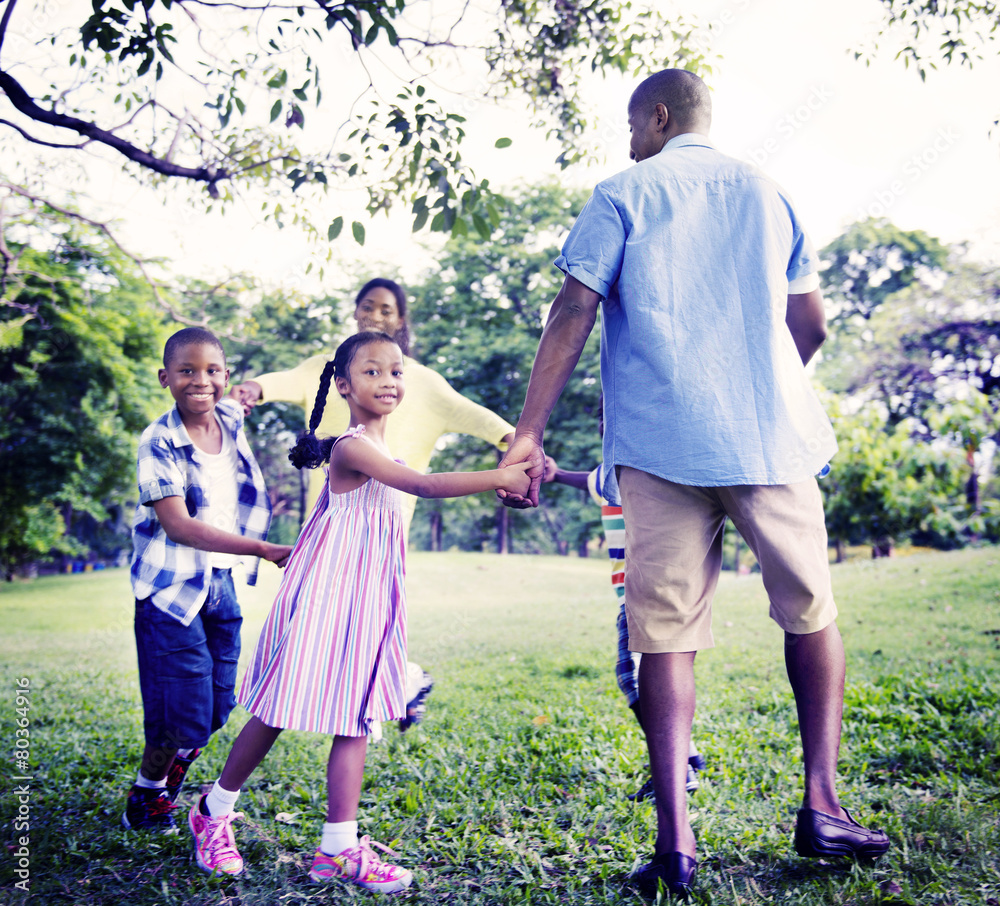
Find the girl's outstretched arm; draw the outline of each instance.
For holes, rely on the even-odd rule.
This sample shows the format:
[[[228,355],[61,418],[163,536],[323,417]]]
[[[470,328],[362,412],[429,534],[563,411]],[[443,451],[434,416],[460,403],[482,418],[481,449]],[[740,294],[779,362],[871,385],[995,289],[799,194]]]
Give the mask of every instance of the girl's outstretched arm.
[[[387,485],[422,498],[438,498],[455,497],[499,489],[522,495],[526,493],[531,480],[526,475],[527,463],[519,463],[511,467],[469,472],[421,473],[397,462],[385,454],[368,438],[361,436],[341,439],[334,447],[331,455],[329,481],[331,490],[336,493],[343,493],[359,486],[369,477]]]

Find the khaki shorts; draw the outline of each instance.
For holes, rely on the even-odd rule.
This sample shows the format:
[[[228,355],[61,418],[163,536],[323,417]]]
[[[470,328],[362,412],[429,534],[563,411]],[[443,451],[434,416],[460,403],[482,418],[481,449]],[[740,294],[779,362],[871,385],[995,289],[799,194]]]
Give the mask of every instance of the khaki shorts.
[[[770,615],[787,633],[808,634],[819,631],[834,621],[837,615],[831,585],[826,527],[820,492],[815,478],[790,485],[764,486],[696,487],[681,485],[629,467],[619,467],[618,480],[626,531],[625,554],[625,596],[630,650],[645,653],[695,651],[715,646],[711,626],[711,603],[721,569],[724,518],[728,515],[756,556],[770,601]]]

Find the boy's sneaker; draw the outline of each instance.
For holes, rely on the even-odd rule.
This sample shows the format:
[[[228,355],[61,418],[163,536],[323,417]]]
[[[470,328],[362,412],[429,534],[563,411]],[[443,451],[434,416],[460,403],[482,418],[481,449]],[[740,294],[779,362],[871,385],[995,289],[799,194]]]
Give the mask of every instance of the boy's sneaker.
[[[194,749],[187,757],[176,755],[167,776],[167,783],[166,788],[170,796],[171,802],[175,801],[191,764],[201,753],[202,749]]]
[[[640,802],[649,799],[655,798],[655,793],[652,778],[649,778],[635,793],[628,795],[628,799],[633,801]]]
[[[345,880],[369,890],[385,893],[397,892],[410,886],[414,877],[411,872],[399,866],[383,862],[371,847],[376,846],[393,857],[398,856],[392,850],[372,840],[366,835],[361,838],[358,846],[331,857],[318,849],[308,875],[311,879],[318,882]]]
[[[698,789],[699,785],[699,781],[697,776],[697,772],[689,761],[687,772],[686,789],[688,792],[692,792]]]
[[[153,830],[165,834],[177,834],[178,830],[172,811],[176,808],[166,788],[154,789],[133,786],[127,797],[126,809],[121,820],[123,827],[132,830]]]
[[[237,849],[231,824],[234,819],[242,817],[242,813],[231,813],[223,817],[213,818],[202,813],[201,804],[205,797],[201,796],[195,802],[188,815],[188,821],[194,840],[196,861],[199,867],[206,872],[235,876],[242,873],[245,864]]]
[[[701,754],[696,751],[688,758],[689,765],[696,771],[703,771],[706,766],[706,758]]]
[[[415,665],[411,665],[419,671],[419,677],[413,685],[416,690],[406,705],[406,716],[399,723],[400,732],[405,732],[408,728],[421,722],[426,712],[426,700],[434,685],[432,676]],[[412,677],[408,677],[408,681],[412,681]]]

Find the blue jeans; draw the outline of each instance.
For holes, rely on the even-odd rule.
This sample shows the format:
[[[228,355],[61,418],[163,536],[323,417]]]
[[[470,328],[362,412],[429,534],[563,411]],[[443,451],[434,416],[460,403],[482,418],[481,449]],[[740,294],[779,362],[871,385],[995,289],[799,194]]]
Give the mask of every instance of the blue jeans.
[[[143,703],[145,740],[148,745],[165,748],[198,748],[207,744],[211,735],[225,724],[236,703],[235,687],[240,649],[241,614],[230,570],[213,570],[207,600],[189,626],[184,626],[175,618],[161,611],[148,599],[136,600],[135,625],[140,685]]]

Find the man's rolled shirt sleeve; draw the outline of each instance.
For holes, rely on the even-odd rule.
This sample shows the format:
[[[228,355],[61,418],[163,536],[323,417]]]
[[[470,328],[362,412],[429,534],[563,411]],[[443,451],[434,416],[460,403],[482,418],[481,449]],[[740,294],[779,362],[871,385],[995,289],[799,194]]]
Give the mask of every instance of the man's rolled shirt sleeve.
[[[604,298],[608,297],[618,279],[622,264],[628,233],[628,227],[620,211],[599,184],[579,216],[563,246],[562,253],[554,262],[555,266]]]

